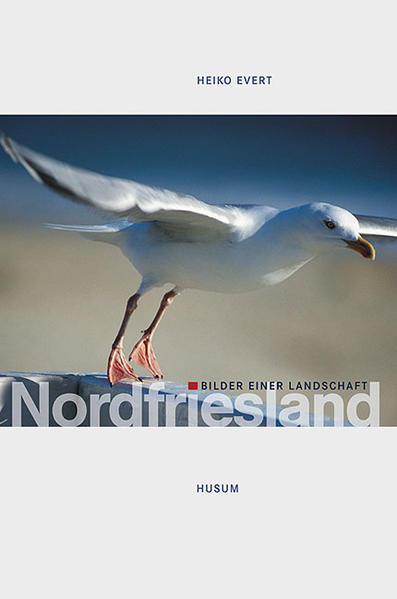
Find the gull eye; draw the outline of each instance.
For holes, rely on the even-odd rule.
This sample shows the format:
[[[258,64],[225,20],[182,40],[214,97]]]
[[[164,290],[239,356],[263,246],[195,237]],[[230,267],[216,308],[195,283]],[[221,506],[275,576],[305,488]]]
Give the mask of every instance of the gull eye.
[[[334,229],[336,226],[334,222],[330,220],[324,220],[324,222],[325,226],[329,229]]]

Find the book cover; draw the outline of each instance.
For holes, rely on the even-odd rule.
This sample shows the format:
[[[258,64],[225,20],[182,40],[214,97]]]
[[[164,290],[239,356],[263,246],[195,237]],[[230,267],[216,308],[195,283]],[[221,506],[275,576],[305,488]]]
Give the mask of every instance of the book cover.
[[[392,7],[387,3],[243,3],[124,3],[17,4],[6,1],[2,11],[2,81],[0,99],[0,445],[2,459],[0,505],[0,553],[5,597],[159,597],[316,597],[392,595],[397,401],[395,380],[397,220],[395,39]]]

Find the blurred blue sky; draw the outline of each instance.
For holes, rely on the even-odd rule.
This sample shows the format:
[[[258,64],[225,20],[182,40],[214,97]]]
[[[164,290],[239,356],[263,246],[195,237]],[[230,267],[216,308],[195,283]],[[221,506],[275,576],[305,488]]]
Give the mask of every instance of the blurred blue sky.
[[[397,117],[389,116],[0,116],[0,129],[21,143],[41,152],[75,165],[111,175],[133,179],[148,184],[185,192],[211,203],[262,203],[282,207],[314,201],[327,201],[344,206],[354,212],[397,217]],[[74,204],[36,183],[22,168],[1,151],[0,156],[0,192],[1,220],[13,221],[94,222],[98,219],[87,209]]]

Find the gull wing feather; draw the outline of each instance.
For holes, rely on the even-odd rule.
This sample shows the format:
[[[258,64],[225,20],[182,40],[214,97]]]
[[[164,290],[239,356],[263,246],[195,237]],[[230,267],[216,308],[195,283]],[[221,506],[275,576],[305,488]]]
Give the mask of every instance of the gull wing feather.
[[[77,202],[89,205],[108,214],[125,218],[132,222],[155,222],[162,232],[174,238],[189,240],[223,239],[233,241],[239,241],[252,235],[270,218],[279,212],[275,209],[264,206],[236,206],[230,205],[216,206],[208,204],[191,196],[163,189],[154,188],[134,181],[107,176],[72,166],[39,153],[21,145],[3,135],[1,142],[4,149],[14,161],[19,162],[35,179],[61,194]]]
[[[359,222],[360,234],[372,236],[379,236],[393,238],[397,238],[397,219],[382,217],[373,216],[355,215]]]

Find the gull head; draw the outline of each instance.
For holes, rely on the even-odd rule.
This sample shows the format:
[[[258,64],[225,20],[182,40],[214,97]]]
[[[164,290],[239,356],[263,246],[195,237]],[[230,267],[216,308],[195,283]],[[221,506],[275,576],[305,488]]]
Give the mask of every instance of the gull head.
[[[316,253],[321,253],[343,248],[354,250],[366,258],[373,260],[375,259],[375,250],[371,243],[361,237],[359,230],[359,223],[356,217],[351,213],[345,209],[328,203],[311,203],[298,208],[299,215],[298,220],[300,224],[299,233],[302,242],[312,251]]]

